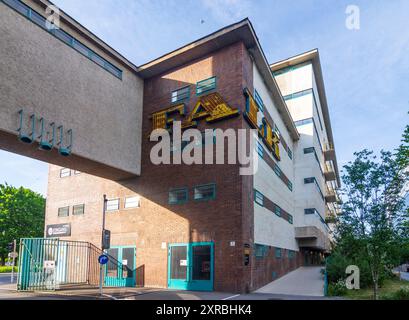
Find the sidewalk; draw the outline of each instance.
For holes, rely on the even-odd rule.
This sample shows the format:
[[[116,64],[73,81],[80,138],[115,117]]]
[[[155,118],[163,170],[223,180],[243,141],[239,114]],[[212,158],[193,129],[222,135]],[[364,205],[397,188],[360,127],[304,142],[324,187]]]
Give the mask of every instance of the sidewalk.
[[[256,291],[256,293],[287,295],[318,297],[324,297],[324,281],[321,272],[322,267],[302,267],[276,280]]]

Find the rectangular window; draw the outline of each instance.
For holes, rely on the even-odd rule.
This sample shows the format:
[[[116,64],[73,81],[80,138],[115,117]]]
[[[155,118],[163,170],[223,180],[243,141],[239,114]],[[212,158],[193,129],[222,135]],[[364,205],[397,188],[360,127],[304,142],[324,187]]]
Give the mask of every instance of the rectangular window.
[[[304,212],[306,215],[315,214],[316,209],[312,208],[308,208],[310,209],[305,209]]]
[[[257,142],[257,152],[262,159],[264,155],[264,150],[260,142],[258,140]]]
[[[190,97],[190,87],[188,86],[181,88],[172,92],[171,101],[172,103],[176,103],[181,101],[188,100]]]
[[[216,77],[214,77],[198,82],[196,86],[196,94],[199,95],[206,92],[210,91],[216,88]]]
[[[62,207],[64,208],[59,208],[58,211],[58,216],[61,217],[68,217],[69,215],[69,207]]]
[[[296,126],[297,127],[313,123],[313,119],[311,118],[306,119],[297,121],[294,122]]]
[[[305,184],[310,184],[315,182],[315,178],[313,177],[309,177],[311,178],[305,178],[304,181]]]
[[[124,204],[125,209],[134,208],[139,208],[140,206],[140,197],[129,197],[125,199],[125,206]]]
[[[258,205],[263,206],[264,206],[264,198],[263,194],[256,190],[254,192],[254,200]]]
[[[293,191],[293,186],[292,182],[289,181],[287,186],[290,191]]]
[[[83,204],[81,205],[77,205],[73,206],[73,215],[83,215],[85,211],[85,205]]]
[[[46,29],[46,19],[44,17],[33,11],[31,13],[31,20],[36,24],[41,27],[41,28]]]
[[[209,200],[214,200],[216,197],[216,185],[214,184],[210,184],[208,185],[198,186],[194,188],[194,198],[196,201]]]
[[[310,147],[308,148],[304,148],[304,154],[308,154],[313,153],[315,152],[315,148],[314,147]]]
[[[60,170],[60,178],[62,178],[71,176],[71,170],[67,168],[64,168]]]
[[[275,206],[275,208],[274,213],[279,217],[281,217],[282,213],[281,212],[281,208],[277,206]]]
[[[263,112],[264,110],[264,103],[262,99],[258,93],[256,89],[254,91],[254,98],[259,108],[260,112]]]
[[[255,257],[260,258],[261,258],[266,256],[268,251],[268,247],[264,245],[256,244],[254,246],[254,253]]]
[[[295,251],[291,250],[288,250],[288,257],[290,260],[294,259],[295,255]]]
[[[188,189],[186,188],[182,188],[180,189],[174,189],[169,191],[169,204],[182,204],[187,202],[188,198]]]
[[[281,248],[276,248],[275,251],[275,256],[277,259],[281,259],[282,253],[282,252]]]
[[[293,153],[292,152],[288,147],[287,151],[288,155],[291,160],[293,159]]]
[[[278,177],[281,177],[281,172],[282,172],[280,168],[279,168],[277,164],[274,166],[274,171]]]
[[[288,222],[291,224],[293,224],[293,216],[289,214],[288,215]]]
[[[107,201],[106,207],[106,211],[108,212],[115,211],[119,210],[120,199],[111,199]]]
[[[73,38],[65,32],[60,29],[53,29],[52,32],[56,37],[64,42],[69,45],[72,45],[72,42]]]
[[[29,12],[29,8],[20,1],[14,0],[3,0],[4,2],[17,11],[23,15],[28,16]]]

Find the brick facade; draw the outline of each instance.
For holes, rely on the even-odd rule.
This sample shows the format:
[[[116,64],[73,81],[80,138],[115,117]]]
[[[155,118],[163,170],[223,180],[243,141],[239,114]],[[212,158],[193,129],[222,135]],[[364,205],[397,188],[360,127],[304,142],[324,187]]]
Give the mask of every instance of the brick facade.
[[[69,222],[72,224],[72,235],[69,239],[89,241],[99,246],[102,224],[102,195],[106,194],[110,198],[121,198],[120,211],[107,214],[106,228],[112,231],[112,245],[136,245],[137,285],[152,287],[167,287],[167,267],[168,251],[162,247],[163,243],[214,242],[214,291],[245,292],[256,289],[272,280],[273,271],[280,276],[300,265],[300,254],[291,261],[287,261],[287,253],[283,251],[284,257],[278,262],[272,255],[275,250],[269,250],[269,255],[261,260],[251,253],[249,266],[244,265],[244,246],[249,245],[252,249],[254,240],[254,213],[253,176],[239,176],[239,165],[152,165],[150,158],[150,152],[154,142],[149,141],[152,125],[150,115],[171,105],[171,92],[179,88],[189,85],[191,91],[186,111],[191,111],[198,99],[195,90],[195,85],[198,81],[217,76],[217,91],[231,107],[244,111],[245,103],[243,88],[253,89],[253,65],[249,54],[243,43],[238,42],[188,64],[149,79],[145,79],[143,116],[141,177],[119,182],[114,182],[83,174],[69,178],[59,179],[59,167],[51,166],[50,171],[47,207],[46,225]],[[244,118],[240,116],[211,124],[204,121],[199,122],[198,129],[203,130],[209,128],[233,129],[250,128]],[[215,182],[217,191],[215,200],[197,202],[193,200],[193,187]],[[169,189],[187,187],[189,194],[187,203],[175,205],[168,204]],[[58,207],[69,206],[85,203],[85,216],[57,217]],[[141,196],[141,208],[124,210],[123,202],[125,197],[135,195]],[[235,241],[235,246],[231,246],[231,241]]]

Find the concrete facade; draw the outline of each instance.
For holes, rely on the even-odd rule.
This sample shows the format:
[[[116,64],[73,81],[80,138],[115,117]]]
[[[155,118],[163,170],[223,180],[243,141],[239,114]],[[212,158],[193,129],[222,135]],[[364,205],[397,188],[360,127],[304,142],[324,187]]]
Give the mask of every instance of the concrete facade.
[[[0,2],[0,54],[2,58],[0,64],[0,120],[1,148],[6,150],[35,158],[44,161],[69,167],[114,179],[139,175],[140,169],[143,92],[143,81],[125,61],[108,55],[107,51],[89,37],[73,31],[74,25],[69,28],[62,20],[61,28],[99,54],[122,71],[122,79],[117,78],[89,59],[5,4]],[[63,125],[65,137],[68,129],[73,130],[72,157],[59,156],[55,145],[52,152],[41,152],[38,148],[40,125],[39,120],[43,116],[46,120],[46,128],[52,121],[58,126]],[[36,143],[30,145],[14,143],[18,136],[19,118],[18,112],[24,108],[23,132],[29,134],[32,130],[29,118],[32,113],[36,115]],[[41,14],[45,14],[43,9],[36,2],[26,1]]]
[[[103,195],[119,201],[118,209],[106,212],[106,228],[111,231],[111,246],[131,246],[136,248],[136,285],[163,288],[170,286],[171,245],[212,243],[213,264],[204,263],[201,269],[212,269],[212,290],[231,292],[246,292],[255,290],[305,264],[316,264],[320,255],[328,250],[328,226],[323,219],[331,209],[327,189],[337,187],[336,160],[327,161],[325,153],[333,149],[333,141],[323,87],[319,80],[323,75],[316,65],[319,61],[316,52],[290,61],[296,65],[303,63],[303,67],[278,75],[271,74],[287,67],[287,62],[269,66],[251,24],[247,19],[223,29],[140,67],[134,66],[69,17],[64,14],[62,28],[90,47],[100,56],[122,70],[122,79],[115,77],[106,70],[0,2],[2,36],[0,54],[6,58],[0,65],[0,71],[9,76],[1,78],[0,148],[50,162],[46,217],[45,237],[49,237],[48,226],[70,224],[71,235],[60,239],[88,241],[100,248],[102,227]],[[172,100],[173,93],[180,88],[188,88],[188,95],[182,100],[186,113],[192,112],[199,101],[212,94],[218,94],[227,105],[240,111],[233,117],[209,123],[202,117],[198,119],[197,129],[247,130],[253,127],[246,117],[251,95],[258,105],[257,128],[267,121],[280,140],[278,144],[279,157],[272,151],[260,129],[253,151],[259,154],[259,169],[254,175],[240,176],[240,164],[207,165],[195,164],[153,165],[150,155],[155,143],[148,140],[153,128],[153,114],[175,105]],[[70,157],[59,157],[57,150],[47,153],[38,151],[34,145],[23,145],[16,138],[16,114],[22,105],[29,114],[35,112],[74,130],[75,140]],[[214,184],[213,196],[205,201],[195,198],[197,186]],[[214,87],[206,93],[197,92],[200,81],[216,78]],[[171,203],[171,191],[184,189],[187,193],[186,200]],[[297,125],[298,120],[311,119],[324,125],[319,136],[312,123]],[[47,0],[24,1],[38,11],[44,10]],[[137,197],[140,205],[126,209],[125,199]],[[312,93],[289,99],[285,97],[309,89]],[[73,207],[84,205],[84,211],[75,216]],[[311,147],[318,151],[317,157],[303,150]],[[316,177],[316,183],[305,184],[304,178]],[[312,208],[321,214],[306,214],[305,210]],[[177,120],[186,120],[186,116],[171,114]],[[59,214],[62,208],[67,208],[68,214]],[[25,77],[12,76],[25,71]],[[62,57],[65,63],[55,65]],[[329,177],[331,169],[335,177]]]

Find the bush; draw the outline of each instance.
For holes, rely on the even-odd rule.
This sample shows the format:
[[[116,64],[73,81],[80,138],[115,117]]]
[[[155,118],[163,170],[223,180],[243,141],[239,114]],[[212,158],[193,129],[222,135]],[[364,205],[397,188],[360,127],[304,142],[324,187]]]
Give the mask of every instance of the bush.
[[[343,280],[339,280],[334,284],[329,284],[328,287],[328,296],[342,296],[346,294],[347,290],[345,283]]]
[[[381,299],[384,300],[409,300],[409,288],[407,287],[401,287],[398,291],[388,294],[381,296]]]
[[[359,267],[360,273],[360,288],[370,288],[373,284],[370,269],[368,262],[362,259],[356,258],[355,259],[349,258],[336,251],[327,259],[327,266],[328,284],[335,284],[340,280],[344,281],[348,276],[345,272],[348,265],[355,265]],[[385,279],[390,278],[390,272],[386,271],[380,275],[379,280],[379,286],[383,286],[382,285]]]
[[[0,273],[11,273],[12,271],[12,267],[10,266],[0,266]],[[16,267],[14,267],[14,271],[17,272],[18,272],[18,268]]]

